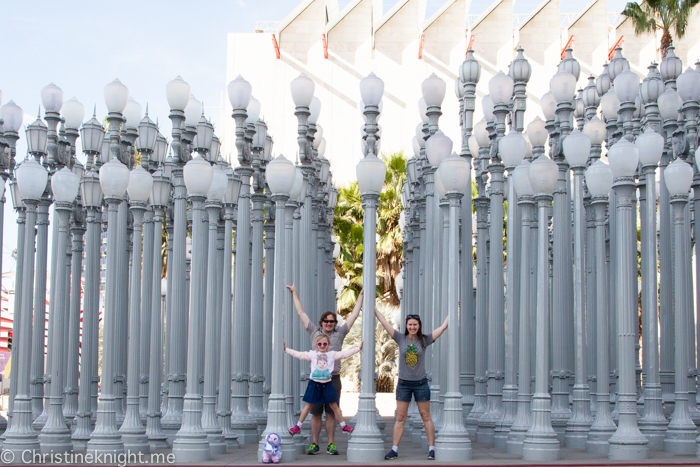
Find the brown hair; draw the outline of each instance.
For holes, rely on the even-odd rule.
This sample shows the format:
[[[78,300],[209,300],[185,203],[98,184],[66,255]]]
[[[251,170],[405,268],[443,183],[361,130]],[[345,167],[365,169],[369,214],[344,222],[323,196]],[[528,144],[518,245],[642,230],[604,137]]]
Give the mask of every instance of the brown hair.
[[[404,331],[405,336],[409,336],[409,332],[407,327],[408,321],[412,319],[418,321],[419,327],[417,333],[421,346],[425,349],[426,347],[425,340],[427,336],[422,332],[422,322],[419,316],[415,314],[411,314],[406,317],[405,328],[405,333]]]
[[[319,322],[319,326],[322,327],[323,323],[323,322],[328,316],[332,316],[336,323],[337,325],[337,317],[335,313],[330,311],[327,311],[322,314],[320,319]]]

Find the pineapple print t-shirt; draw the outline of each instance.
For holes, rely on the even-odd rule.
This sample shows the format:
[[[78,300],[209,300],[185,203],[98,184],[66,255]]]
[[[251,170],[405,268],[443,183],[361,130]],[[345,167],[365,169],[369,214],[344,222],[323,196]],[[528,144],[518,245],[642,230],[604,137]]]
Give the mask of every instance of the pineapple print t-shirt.
[[[428,377],[425,368],[425,349],[421,344],[420,339],[412,339],[402,333],[394,331],[393,339],[397,342],[399,349],[399,378],[408,381],[420,381]],[[426,347],[433,343],[432,334],[427,334],[424,339]]]

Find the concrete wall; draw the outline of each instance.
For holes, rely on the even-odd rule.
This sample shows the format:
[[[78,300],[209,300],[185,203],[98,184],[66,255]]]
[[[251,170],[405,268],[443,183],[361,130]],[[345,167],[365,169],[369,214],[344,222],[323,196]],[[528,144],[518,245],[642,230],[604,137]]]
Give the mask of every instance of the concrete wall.
[[[482,81],[486,77],[490,78],[500,70],[506,70],[508,65],[512,61],[514,48],[513,39],[513,4],[512,0],[498,0],[487,10],[472,29],[471,33],[474,37],[474,46],[475,55],[484,68],[482,72]],[[483,72],[488,73],[485,77]]]
[[[683,38],[674,42],[675,50],[676,55],[680,57],[683,62],[684,70],[689,66],[693,68],[695,63],[700,59],[700,5],[694,8],[690,15],[685,35]]]
[[[654,34],[644,33],[640,35],[635,34],[634,27],[631,20],[625,19],[620,23],[616,29],[616,37],[624,36],[623,51],[623,55],[629,60],[631,69],[642,76],[646,76],[647,72],[646,67],[653,61],[659,61],[659,55],[657,49],[657,39]],[[608,45],[612,48],[613,42]]]
[[[607,4],[606,0],[594,0],[569,26],[568,35],[574,35],[574,47],[575,55],[581,66],[581,74],[579,85],[582,85],[582,81],[592,74],[596,75],[601,72],[603,63],[607,62],[608,44],[608,33]]]

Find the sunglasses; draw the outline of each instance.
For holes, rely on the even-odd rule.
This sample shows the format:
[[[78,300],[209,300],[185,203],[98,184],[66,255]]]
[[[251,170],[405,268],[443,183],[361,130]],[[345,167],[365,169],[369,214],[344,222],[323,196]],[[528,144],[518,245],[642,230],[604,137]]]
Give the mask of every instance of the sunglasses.
[[[420,316],[416,314],[410,314],[406,316],[407,321],[409,319],[415,319],[420,321]]]
[[[323,320],[323,323],[330,324],[334,324],[338,322],[335,320]]]
[[[324,347],[328,346],[328,343],[324,342],[320,342],[316,344],[316,345],[320,347]]]

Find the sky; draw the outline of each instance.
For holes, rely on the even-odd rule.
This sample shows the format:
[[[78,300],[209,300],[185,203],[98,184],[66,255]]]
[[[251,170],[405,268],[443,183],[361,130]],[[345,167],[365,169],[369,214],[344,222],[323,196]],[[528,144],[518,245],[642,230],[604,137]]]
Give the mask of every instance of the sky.
[[[95,105],[99,120],[107,113],[102,89],[116,77],[129,88],[131,96],[145,108],[148,103],[150,117],[158,121],[164,135],[170,136],[165,84],[179,74],[191,85],[192,92],[204,105],[214,124],[218,125],[221,104],[225,98],[226,34],[233,32],[253,32],[256,21],[281,21],[301,0],[200,0],[196,2],[180,0],[121,0],[117,2],[77,0],[0,0],[1,19],[0,38],[2,49],[0,68],[0,89],[3,93],[2,104],[12,100],[24,110],[26,126],[35,120],[40,103],[40,89],[52,82],[63,89],[65,101],[74,96],[86,107],[86,121],[90,116]],[[14,262],[10,255],[16,244],[16,218],[8,192],[4,215],[3,272],[14,269]],[[529,13],[540,4],[541,0],[515,0],[514,13]],[[575,13],[588,4],[588,0],[562,0],[562,12]],[[485,10],[493,0],[472,0],[470,13],[477,14]],[[432,16],[446,0],[427,0],[426,17]],[[27,151],[22,129],[16,159],[21,160]],[[619,12],[624,6],[624,1],[608,0],[608,11]],[[384,0],[384,10],[388,11],[398,0]],[[350,0],[339,0],[339,7],[347,5]]]

